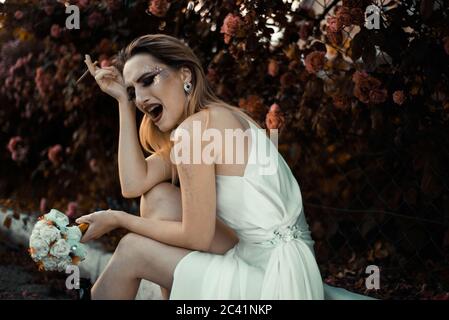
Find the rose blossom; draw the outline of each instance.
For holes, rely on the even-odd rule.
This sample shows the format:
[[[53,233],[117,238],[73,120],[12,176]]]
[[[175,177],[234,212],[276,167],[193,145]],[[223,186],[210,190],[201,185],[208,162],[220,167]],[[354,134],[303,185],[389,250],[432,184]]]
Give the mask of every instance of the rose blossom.
[[[54,165],[58,165],[61,163],[62,159],[62,145],[61,147],[60,143],[49,148],[48,153],[48,158]]]
[[[50,33],[52,37],[57,38],[59,38],[61,34],[62,29],[61,28],[59,25],[55,24],[53,24],[51,28],[51,29]]]
[[[38,236],[49,244],[52,242],[57,240],[60,239],[60,232],[55,226],[51,225],[42,225],[42,227],[38,229]]]
[[[67,241],[63,239],[59,239],[52,245],[50,249],[50,253],[51,255],[56,257],[57,258],[62,258],[69,255],[70,251],[70,246]]]
[[[151,0],[148,9],[148,11],[152,14],[157,17],[164,17],[167,13],[169,9],[170,5],[169,1],[165,0]]]
[[[32,235],[30,238],[29,247],[30,245],[30,254],[33,259],[33,260],[37,260],[47,256],[47,255],[49,251],[48,243],[45,241],[40,237],[36,235]]]
[[[50,271],[57,270],[58,263],[58,259],[54,257],[46,256],[48,257],[44,257],[41,261],[43,264],[43,266],[46,271]]]
[[[21,10],[17,10],[14,15],[15,19],[20,20],[22,19],[24,15],[22,11]]]
[[[270,59],[268,65],[268,74],[273,77],[277,76],[279,70],[279,66],[277,61],[273,59]]]
[[[325,53],[321,51],[315,51],[308,54],[305,59],[305,64],[306,70],[310,73],[315,73],[323,69],[325,62]]]
[[[284,125],[285,119],[282,113],[278,104],[274,103],[275,104],[272,104],[266,116],[266,125],[268,129],[279,129]]]
[[[238,31],[242,24],[242,22],[239,16],[231,13],[229,13],[225,18],[223,22],[223,24],[219,32],[224,34],[224,42],[228,45],[232,37],[236,35]]]
[[[397,105],[402,105],[405,101],[406,98],[404,92],[402,90],[398,90],[393,93],[393,99],[394,103],[399,104]]]
[[[327,18],[327,25],[328,29],[332,32],[338,32],[342,29],[342,25],[338,18],[334,16],[333,16]]]
[[[61,272],[65,272],[65,271],[67,267],[68,266],[72,264],[72,260],[71,257],[68,256],[64,258],[58,262],[57,266],[57,270]]]
[[[351,13],[350,9],[347,7],[340,7],[336,12],[336,17],[341,25],[348,26],[352,24],[352,20]]]

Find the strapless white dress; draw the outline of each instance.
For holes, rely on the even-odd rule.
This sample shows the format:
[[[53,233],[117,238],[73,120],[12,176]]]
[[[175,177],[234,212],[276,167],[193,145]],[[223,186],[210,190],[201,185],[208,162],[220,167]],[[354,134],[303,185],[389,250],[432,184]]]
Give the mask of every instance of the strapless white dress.
[[[305,218],[300,188],[289,167],[265,132],[249,121],[251,132],[250,152],[247,165],[243,176],[216,176],[217,208],[217,216],[236,232],[241,241],[223,255],[197,251],[193,251],[183,257],[175,268],[173,283],[169,299],[200,300],[204,299],[213,300],[251,300],[264,299],[269,300],[290,299],[370,299],[369,297],[324,284],[316,261],[313,247],[314,243]],[[272,168],[265,167],[257,161],[258,150],[266,150],[268,158],[277,169],[273,175]]]

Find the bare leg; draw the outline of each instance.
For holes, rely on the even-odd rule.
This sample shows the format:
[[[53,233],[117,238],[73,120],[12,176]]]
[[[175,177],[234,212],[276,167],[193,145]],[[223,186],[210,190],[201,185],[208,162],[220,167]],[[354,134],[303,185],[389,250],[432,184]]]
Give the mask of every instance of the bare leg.
[[[141,279],[146,279],[159,285],[165,288],[171,288],[173,278],[173,274],[177,264],[190,250],[164,244],[155,240],[132,233],[128,233],[122,239],[107,266],[94,285],[91,291],[91,299],[134,299],[136,295]]]
[[[151,239],[133,234],[129,234],[123,238],[107,267],[96,283],[92,291],[92,298],[133,299],[137,292],[140,283],[140,279],[145,278],[160,285],[163,299],[169,299],[170,291],[166,288],[171,288],[173,273],[177,263],[191,250],[167,245]],[[140,212],[142,217],[156,217],[162,220],[182,221],[181,195],[180,189],[169,183],[160,183],[141,197]],[[217,219],[215,235],[209,252],[223,254],[233,247],[239,241],[234,231],[224,224],[221,220]]]
[[[142,217],[146,217],[155,216],[162,220],[182,221],[181,193],[179,188],[169,183],[160,183],[147,192],[141,197],[140,208],[140,213]],[[219,254],[223,254],[233,247],[238,241],[238,239],[234,231],[227,227],[224,223],[217,219],[217,224],[215,236],[211,245],[210,252]],[[170,293],[170,291],[163,287],[161,287],[162,298],[168,300]]]

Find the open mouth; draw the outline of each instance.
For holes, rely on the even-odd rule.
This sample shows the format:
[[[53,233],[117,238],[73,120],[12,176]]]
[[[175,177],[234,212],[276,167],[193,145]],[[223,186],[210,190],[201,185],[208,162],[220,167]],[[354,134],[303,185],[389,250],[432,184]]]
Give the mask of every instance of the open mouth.
[[[160,104],[153,104],[147,109],[146,110],[147,112],[151,118],[154,123],[156,123],[161,118],[163,111],[163,106]]]

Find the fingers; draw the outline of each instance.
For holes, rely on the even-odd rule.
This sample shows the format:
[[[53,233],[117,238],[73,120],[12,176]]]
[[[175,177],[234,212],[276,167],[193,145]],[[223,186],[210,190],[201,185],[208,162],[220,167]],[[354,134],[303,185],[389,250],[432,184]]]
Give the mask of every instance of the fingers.
[[[86,54],[85,57],[85,62],[92,76],[95,76],[95,72],[97,67],[93,64],[90,56]]]
[[[89,228],[87,232],[86,230],[86,232],[80,240],[81,243],[84,243],[89,241],[93,239],[92,236],[92,232],[89,232]]]
[[[93,222],[90,214],[88,215],[82,216],[76,219],[75,222],[79,224],[84,223],[92,224],[91,223]]]
[[[96,81],[100,81],[101,80],[105,77],[113,79],[117,77],[116,76],[111,70],[100,69],[96,71],[95,76],[94,76]]]

